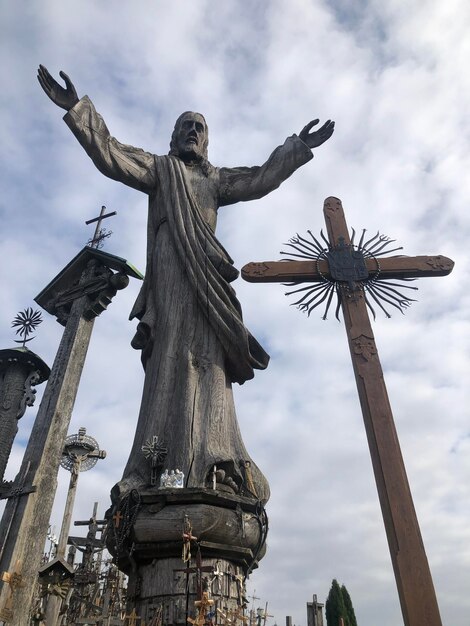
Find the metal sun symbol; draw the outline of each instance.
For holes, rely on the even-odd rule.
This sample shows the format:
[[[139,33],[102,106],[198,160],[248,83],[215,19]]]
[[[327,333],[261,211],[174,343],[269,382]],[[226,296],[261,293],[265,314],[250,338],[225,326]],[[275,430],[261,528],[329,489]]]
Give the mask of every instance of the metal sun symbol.
[[[28,337],[42,321],[41,312],[28,307],[23,311],[17,314],[11,325],[13,328],[17,327],[16,334],[23,338],[20,340],[13,340],[17,343],[22,343],[24,348],[26,342],[31,341],[35,337]]]
[[[394,241],[384,235],[377,234],[364,242],[366,230],[362,230],[362,235],[358,244],[354,245],[355,232],[352,228],[351,245],[340,242],[339,246],[333,247],[321,232],[321,238],[326,246],[309,231],[310,240],[297,234],[285,244],[298,253],[280,251],[282,255],[316,261],[316,270],[322,279],[319,283],[305,285],[305,281],[297,281],[283,284],[287,286],[304,285],[297,289],[288,292],[284,295],[303,294],[293,305],[309,315],[318,306],[326,301],[324,312],[322,319],[326,319],[335,293],[337,297],[335,316],[339,321],[339,312],[344,291],[354,294],[358,283],[363,288],[365,301],[375,320],[376,314],[371,301],[379,306],[387,317],[392,317],[385,307],[387,303],[402,312],[415,301],[399,290],[406,289],[418,290],[417,287],[403,284],[416,279],[388,279],[381,276],[380,259],[375,255],[385,256],[403,248],[389,248]],[[340,254],[349,256],[350,269],[354,274],[354,278],[336,278],[333,268]],[[327,277],[320,269],[320,261],[327,261],[331,274]],[[373,260],[376,268],[371,272],[366,268],[365,260]]]
[[[152,439],[148,439],[145,444],[141,448],[145,458],[150,459],[153,463],[158,464],[163,463],[168,451],[165,442],[159,440],[158,436],[154,435]]]
[[[90,453],[99,452],[99,444],[94,438],[86,434],[86,429],[80,429],[78,433],[67,436],[64,443],[64,448],[60,462],[61,467],[70,472],[74,469],[77,459],[80,458],[80,472],[87,471],[95,466],[99,457],[95,453],[92,457]]]

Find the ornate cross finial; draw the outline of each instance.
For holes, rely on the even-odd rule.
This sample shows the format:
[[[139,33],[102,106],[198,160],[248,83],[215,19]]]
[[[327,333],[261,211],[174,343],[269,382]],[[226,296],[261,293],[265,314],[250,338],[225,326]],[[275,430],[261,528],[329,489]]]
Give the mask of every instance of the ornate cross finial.
[[[109,217],[113,216],[118,213],[115,211],[105,214],[106,206],[103,205],[99,216],[86,221],[86,225],[97,222],[94,236],[88,240],[87,244],[91,247],[98,249],[102,247],[104,239],[108,238],[112,235],[112,231],[108,231],[101,227],[102,220]]]
[[[20,340],[13,340],[17,343],[22,343],[24,348],[26,343],[30,341],[35,337],[28,337],[42,321],[41,312],[28,307],[23,311],[17,314],[17,315],[12,322],[12,328],[18,327],[16,331],[16,334],[23,338]]]

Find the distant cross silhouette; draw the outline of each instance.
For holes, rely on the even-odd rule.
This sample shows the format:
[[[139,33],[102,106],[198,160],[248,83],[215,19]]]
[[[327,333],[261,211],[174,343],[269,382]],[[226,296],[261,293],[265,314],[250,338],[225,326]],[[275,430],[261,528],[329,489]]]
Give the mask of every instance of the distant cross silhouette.
[[[86,225],[96,222],[96,227],[94,235],[88,242],[91,247],[98,248],[102,247],[104,239],[112,235],[112,231],[107,231],[101,228],[101,224],[103,220],[109,217],[113,216],[118,213],[115,211],[109,213],[105,213],[107,207],[103,205],[100,212],[99,216],[86,221]]]
[[[327,198],[324,204],[324,214],[329,238],[330,252],[327,260],[311,261],[290,261],[251,263],[242,268],[242,278],[251,282],[283,282],[287,281],[319,283],[325,279],[335,281],[337,294],[342,308],[346,329],[380,502],[404,619],[405,626],[442,626],[432,579],[408,482],[376,345],[367,310],[364,282],[369,274],[375,273],[379,262],[381,275],[394,279],[413,278],[423,276],[442,276],[450,273],[454,263],[446,257],[394,257],[386,259],[364,259],[359,270],[355,267],[357,260],[351,241],[341,202],[335,198]],[[343,264],[349,247],[351,260],[341,278],[335,277],[338,261]]]

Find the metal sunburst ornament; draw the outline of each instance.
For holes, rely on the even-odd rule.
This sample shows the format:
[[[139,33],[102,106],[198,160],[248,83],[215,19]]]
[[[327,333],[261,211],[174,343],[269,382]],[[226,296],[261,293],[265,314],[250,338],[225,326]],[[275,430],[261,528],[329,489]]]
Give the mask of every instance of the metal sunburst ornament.
[[[22,343],[24,348],[26,343],[30,341],[35,337],[28,337],[42,321],[41,312],[28,307],[22,312],[18,313],[11,324],[12,328],[18,327],[15,333],[23,338],[19,340],[13,340],[17,343]]]
[[[150,485],[157,485],[157,478],[159,469],[161,469],[168,452],[166,444],[155,435],[151,439],[149,438],[141,448],[144,457],[149,461],[151,468]]]
[[[305,285],[305,281],[297,281],[283,284],[290,286],[304,284],[301,288],[286,292],[286,295],[302,293],[302,297],[292,304],[309,315],[317,307],[326,301],[324,313],[322,319],[326,319],[335,293],[337,297],[335,316],[339,321],[339,312],[344,291],[353,295],[358,289],[363,288],[365,301],[375,320],[376,315],[372,302],[379,306],[387,317],[392,317],[386,308],[387,303],[402,312],[414,301],[400,290],[406,289],[417,290],[418,288],[404,283],[416,280],[412,278],[396,278],[392,280],[381,275],[380,257],[375,256],[379,254],[382,258],[404,248],[391,246],[395,241],[384,235],[377,234],[364,242],[366,230],[362,230],[362,235],[358,244],[354,244],[356,232],[352,229],[351,244],[347,244],[341,238],[338,246],[333,247],[321,231],[321,238],[325,245],[308,230],[309,238],[302,237],[298,234],[285,243],[297,253],[280,251],[283,255],[315,261],[317,271],[321,279],[319,283]],[[295,259],[286,257],[286,261]]]

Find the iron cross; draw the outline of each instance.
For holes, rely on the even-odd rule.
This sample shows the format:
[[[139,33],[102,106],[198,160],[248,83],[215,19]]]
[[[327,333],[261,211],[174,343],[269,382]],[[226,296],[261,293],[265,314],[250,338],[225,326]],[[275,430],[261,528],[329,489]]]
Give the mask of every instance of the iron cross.
[[[102,220],[115,215],[118,213],[115,211],[105,214],[106,206],[103,205],[101,208],[100,215],[85,222],[87,226],[88,225],[96,222],[96,227],[95,232],[93,238],[89,242],[90,247],[100,248],[99,247],[104,238],[108,237],[111,233],[107,233],[101,229]]]
[[[291,261],[250,263],[242,269],[242,277],[249,282],[267,282],[304,281],[313,283],[328,279],[336,280],[336,286],[343,314],[372,461],[405,626],[442,626],[433,583],[415,511],[375,341],[367,310],[364,281],[369,273],[377,271],[377,260],[352,258],[342,279],[334,277],[347,251],[354,252],[340,199],[330,197],[325,200],[324,213],[331,252],[338,251],[337,262],[328,260],[310,261]],[[454,263],[445,257],[399,257],[379,259],[381,275],[394,279],[413,278],[424,276],[442,276],[450,273]]]

